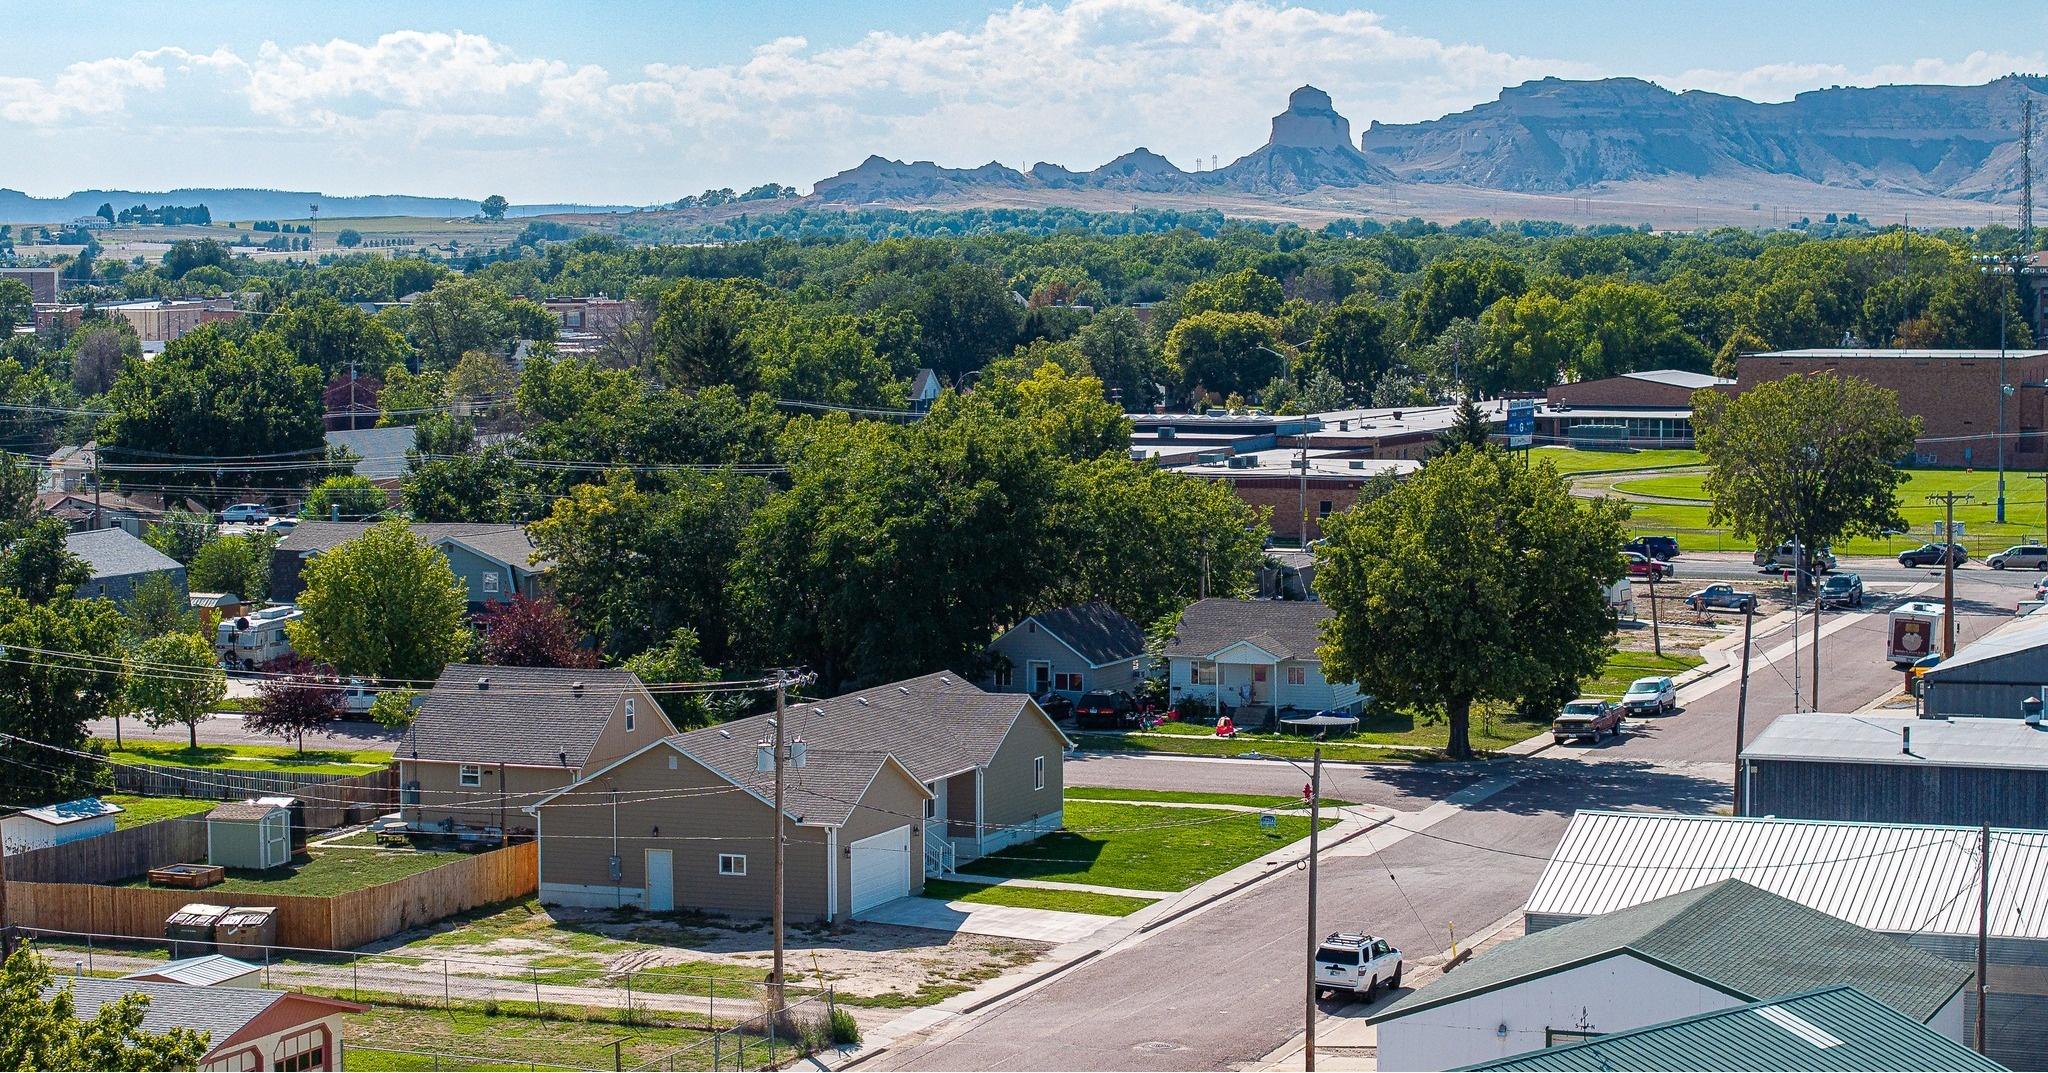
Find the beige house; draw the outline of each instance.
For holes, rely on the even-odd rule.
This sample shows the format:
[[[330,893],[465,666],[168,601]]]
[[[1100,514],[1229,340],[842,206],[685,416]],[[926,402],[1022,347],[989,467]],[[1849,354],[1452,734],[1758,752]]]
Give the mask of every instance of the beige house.
[[[632,672],[612,669],[527,668],[459,664],[448,666],[422,704],[395,754],[400,766],[401,812],[410,828],[486,839],[532,835],[533,827],[524,809],[546,794],[572,783],[586,772],[676,733],[657,701]]]
[[[45,988],[46,998],[59,989],[70,989],[78,1018],[92,1019],[106,1005],[135,992],[149,998],[140,1028],[151,1033],[182,1026],[209,1034],[209,1048],[197,1063],[201,1071],[289,1070],[294,1071],[342,1070],[344,1066],[344,1016],[369,1008],[357,1003],[272,989],[220,985],[208,986],[136,979],[111,980],[83,976],[63,978]]]
[[[1062,756],[1071,743],[1027,696],[986,693],[955,675],[943,672],[788,709],[785,742],[805,742],[805,766],[786,771],[786,907],[797,917],[842,920],[922,889],[924,875],[953,871],[958,862],[1057,830],[1062,822]],[[706,909],[743,915],[770,911],[774,777],[757,763],[759,746],[774,734],[765,715],[663,738],[602,767],[529,807],[540,841],[540,899],[555,904]]]

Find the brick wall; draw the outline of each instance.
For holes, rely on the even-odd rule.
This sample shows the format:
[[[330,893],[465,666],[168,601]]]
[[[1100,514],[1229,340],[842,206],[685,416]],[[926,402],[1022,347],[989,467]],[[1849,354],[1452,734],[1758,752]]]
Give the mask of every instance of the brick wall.
[[[1546,400],[1551,406],[1566,405],[1589,407],[1690,407],[1692,391],[1686,388],[1628,377],[1612,377],[1604,379],[1554,386],[1546,391]]]
[[[1916,460],[1922,464],[1990,469],[1997,465],[1998,394],[1998,360],[1994,358],[1845,357],[1785,358],[1744,356],[1738,363],[1738,391],[1789,375],[1830,371],[1861,378],[1898,393],[1903,412],[1923,418],[1922,441],[1916,448]],[[2005,404],[2006,467],[2031,470],[2048,469],[2048,447],[2044,447],[2043,431],[2048,429],[2048,394],[2040,386],[2048,377],[2048,357],[2008,360],[2005,382],[2017,388]]]
[[[1298,478],[1278,477],[1240,477],[1228,478],[1239,498],[1255,508],[1263,508],[1268,514],[1274,537],[1292,542],[1301,541],[1301,486]],[[1323,504],[1329,504],[1329,513],[1346,510],[1356,503],[1363,481],[1346,478],[1310,478],[1308,484],[1308,540],[1322,537],[1320,518],[1324,513]]]

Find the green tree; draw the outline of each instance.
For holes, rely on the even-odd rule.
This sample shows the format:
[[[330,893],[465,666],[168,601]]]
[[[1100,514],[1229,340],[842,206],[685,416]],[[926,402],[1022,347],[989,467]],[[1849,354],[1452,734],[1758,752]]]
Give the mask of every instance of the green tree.
[[[27,941],[16,947],[0,968],[0,1065],[13,1070],[60,1071],[131,1070],[171,1070],[195,1068],[209,1046],[209,1034],[182,1027],[153,1033],[141,1028],[151,999],[137,992],[103,1005],[89,1017],[79,1015],[69,984],[58,981],[45,958]]]
[[[473,276],[444,278],[405,310],[405,337],[418,349],[424,367],[436,370],[451,370],[466,351],[477,350],[503,354],[519,328],[512,302],[499,288]]]
[[[1353,299],[1329,312],[1322,320],[1308,343],[1304,356],[1304,364],[1307,369],[1325,371],[1336,379],[1348,397],[1364,399],[1370,396],[1374,384],[1397,364],[1391,338],[1391,320],[1387,307],[1369,299]]]
[[[1492,424],[1470,397],[1463,398],[1454,414],[1452,424],[1437,434],[1433,454],[1441,455],[1469,448],[1484,448],[1491,442]]]
[[[1285,297],[1279,281],[1254,269],[1249,268],[1199,281],[1190,285],[1181,295],[1180,305],[1183,316],[1211,312],[1255,314],[1270,318],[1278,318]]]
[[[1796,539],[1806,548],[1854,535],[1875,537],[1906,526],[1899,508],[1899,488],[1907,476],[1896,464],[1911,454],[1921,420],[1901,413],[1897,393],[1852,376],[1796,375],[1758,384],[1736,397],[1708,388],[1693,395],[1695,438],[1709,465],[1704,487],[1713,500],[1709,520],[1765,547]]]
[[[271,550],[275,540],[271,536],[251,533],[216,537],[201,545],[188,563],[188,584],[193,591],[231,593],[253,603],[261,600],[267,592]]]
[[[12,333],[18,325],[30,323],[33,312],[33,295],[28,286],[16,278],[0,279],[0,340]]]
[[[698,651],[698,637],[687,627],[678,627],[667,640],[625,661],[624,668],[648,684],[666,684],[717,681],[721,674],[719,669],[705,664]],[[729,695],[678,692],[665,694],[661,702],[664,712],[677,727],[685,729],[706,725],[741,715],[738,702],[728,699]]]
[[[1496,254],[1449,257],[1431,262],[1424,269],[1418,282],[1401,295],[1409,328],[1409,345],[1419,346],[1434,339],[1453,322],[1461,318],[1475,319],[1503,298],[1518,296],[1528,287],[1523,265]]]
[[[1022,311],[1000,276],[985,267],[955,263],[936,274],[917,291],[908,308],[919,326],[917,349],[925,364],[949,381],[957,381],[962,374],[982,368],[991,360],[1011,350],[1017,338]]]
[[[1093,371],[1126,413],[1147,413],[1160,398],[1159,383],[1167,377],[1164,363],[1143,324],[1130,308],[1119,306],[1099,312],[1079,331],[1074,340]]]
[[[1251,313],[1203,312],[1181,319],[1170,332],[1165,343],[1165,362],[1185,393],[1201,392],[1218,397],[1252,392],[1288,371],[1289,361],[1278,352],[1277,326],[1271,319]]]
[[[1480,316],[1479,325],[1482,341],[1477,353],[1465,360],[1465,379],[1484,394],[1493,395],[1517,391],[1539,391],[1559,382],[1563,371],[1577,354],[1577,339],[1566,302],[1550,293],[1536,291],[1501,299]]]
[[[411,351],[402,335],[383,322],[354,305],[323,296],[314,302],[291,304],[266,322],[265,331],[276,336],[297,362],[319,368],[325,377],[332,377],[353,367],[365,375],[397,365],[402,365]]]
[[[1597,380],[1633,371],[1674,368],[1701,372],[1708,366],[1709,354],[1685,332],[1680,320],[1656,290],[1644,284],[1625,282],[1599,282],[1580,288],[1566,304],[1566,316],[1572,336],[1572,351],[1565,364],[1573,380]]]
[[[1180,610],[1205,590],[1216,595],[1247,593],[1253,590],[1269,526],[1261,511],[1241,501],[1225,483],[1192,477],[1122,457],[1105,456],[1072,468],[1064,477],[1062,523],[1065,564],[1055,590],[1040,606],[1101,600],[1138,622],[1147,622]]]
[[[176,240],[164,255],[162,261],[164,273],[170,278],[177,279],[196,269],[209,266],[224,267],[230,262],[230,250],[213,239]]]
[[[991,364],[971,394],[940,399],[935,409],[950,413],[983,411],[1024,421],[1056,454],[1073,461],[1126,452],[1129,448],[1132,425],[1120,407],[1106,401],[1102,382],[1090,375],[1072,375],[1041,352],[1035,365],[1026,351],[1020,349],[1018,357]],[[1040,348],[1072,347],[1068,344],[1040,344]]]
[[[70,356],[70,378],[73,389],[83,396],[96,396],[109,390],[129,363],[140,359],[140,341],[135,331],[125,318],[116,317],[93,321],[81,326],[65,344]]]
[[[361,244],[363,237],[358,230],[350,228],[343,228],[337,233],[336,240],[337,245],[344,248],[354,248]]]
[[[147,639],[135,647],[127,698],[130,707],[153,729],[182,724],[188,728],[188,744],[196,750],[196,728],[226,696],[226,676],[219,666],[212,642],[196,633],[170,632]]]
[[[685,279],[678,281],[662,294],[654,327],[656,366],[671,385],[697,387],[726,383],[743,392],[752,390],[759,377],[758,361],[746,337],[748,325],[761,306],[757,296],[728,282]]]
[[[186,593],[165,572],[147,575],[137,586],[123,611],[128,619],[131,635],[138,641],[147,640],[170,632],[195,632],[199,625],[197,616],[192,612]]]
[[[1470,759],[1469,719],[1475,702],[1519,700],[1535,684],[1580,679],[1597,671],[1611,647],[1612,626],[1603,591],[1623,573],[1619,552],[1625,508],[1605,500],[1579,500],[1548,464],[1529,470],[1503,452],[1488,447],[1444,455],[1388,493],[1326,519],[1327,539],[1318,549],[1317,592],[1335,613],[1324,629],[1322,656],[1325,675],[1334,681],[1354,681],[1384,704],[1431,708],[1440,704],[1448,725],[1448,754]]]
[[[84,755],[92,722],[118,714],[125,690],[126,622],[110,601],[66,599],[38,602],[0,592],[0,648],[9,651],[47,651],[77,654],[75,660],[0,660],[0,731],[67,751],[61,753],[15,741],[0,742],[0,792],[9,801],[58,801],[99,791],[103,764]]]
[[[359,537],[324,552],[307,563],[302,572],[301,618],[285,627],[295,650],[310,661],[331,665],[344,675],[418,681],[436,678],[445,665],[465,653],[470,639],[464,624],[468,602],[467,588],[456,578],[444,553],[416,538],[404,521],[395,519],[375,525]]]
[[[23,458],[10,451],[0,450],[0,545],[4,545],[43,516],[38,502],[39,480],[37,472]]]
[[[504,217],[509,208],[509,201],[501,195],[494,194],[483,199],[480,206],[482,214],[487,218],[493,220],[498,220]]]
[[[29,525],[17,533],[0,552],[0,585],[29,601],[42,602],[67,597],[79,586],[89,581],[92,575],[88,564],[69,551],[66,541],[68,530],[63,523],[55,519],[45,518]]]
[[[352,474],[329,476],[309,491],[302,516],[317,519],[338,518],[352,520],[370,517],[383,512],[387,506],[385,492],[368,478]]]

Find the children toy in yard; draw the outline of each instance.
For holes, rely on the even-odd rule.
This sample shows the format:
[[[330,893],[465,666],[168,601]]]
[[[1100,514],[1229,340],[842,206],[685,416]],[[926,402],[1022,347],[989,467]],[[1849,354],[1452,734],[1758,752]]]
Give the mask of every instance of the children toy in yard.
[[[1224,738],[1233,738],[1237,732],[1234,722],[1230,716],[1222,716],[1216,725],[1216,736]]]

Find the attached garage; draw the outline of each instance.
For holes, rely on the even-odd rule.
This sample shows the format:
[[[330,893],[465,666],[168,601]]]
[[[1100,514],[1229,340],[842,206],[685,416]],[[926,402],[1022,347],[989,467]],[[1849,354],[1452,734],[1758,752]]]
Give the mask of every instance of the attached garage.
[[[910,826],[904,825],[850,844],[851,913],[857,915],[876,906],[909,895],[912,870]]]

